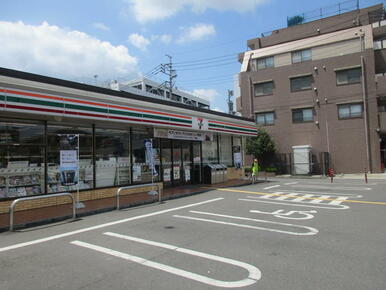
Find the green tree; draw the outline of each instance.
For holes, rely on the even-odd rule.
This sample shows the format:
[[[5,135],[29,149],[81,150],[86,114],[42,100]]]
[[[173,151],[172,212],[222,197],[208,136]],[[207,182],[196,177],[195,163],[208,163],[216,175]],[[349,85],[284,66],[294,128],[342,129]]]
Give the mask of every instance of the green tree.
[[[246,153],[255,156],[253,157],[259,159],[260,166],[264,167],[268,166],[274,156],[275,150],[276,152],[275,144],[271,137],[265,129],[259,128],[257,132],[257,137],[248,137],[246,144]]]

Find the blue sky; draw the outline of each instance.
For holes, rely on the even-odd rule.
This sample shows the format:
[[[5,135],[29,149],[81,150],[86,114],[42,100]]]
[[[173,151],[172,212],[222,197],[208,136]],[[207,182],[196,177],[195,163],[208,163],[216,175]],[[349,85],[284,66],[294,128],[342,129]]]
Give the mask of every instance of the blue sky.
[[[227,112],[227,89],[234,89],[233,76],[239,72],[240,66],[237,60],[237,54],[247,50],[246,44],[247,40],[258,36],[262,33],[286,26],[287,16],[313,11],[323,7],[327,11],[333,11],[339,1],[323,0],[148,0],[68,0],[64,1],[54,0],[1,0],[0,20],[0,66],[81,82],[102,85],[112,80],[130,80],[153,71],[156,66],[167,61],[166,54],[171,55],[177,71],[176,86],[181,89],[195,93],[211,101],[211,108]],[[383,2],[380,0],[360,0],[361,7]],[[150,77],[156,81],[161,82],[167,78],[161,72]],[[356,0],[346,1],[346,7],[354,7]]]

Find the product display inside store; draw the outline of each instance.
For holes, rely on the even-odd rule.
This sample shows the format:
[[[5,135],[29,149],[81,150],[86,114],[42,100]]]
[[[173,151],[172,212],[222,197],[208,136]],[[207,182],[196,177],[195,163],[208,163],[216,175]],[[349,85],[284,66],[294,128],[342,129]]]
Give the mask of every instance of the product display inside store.
[[[0,122],[0,198],[24,196],[38,194],[44,192],[44,146],[42,148],[44,132],[44,124],[32,123],[28,124],[24,123],[4,122]]]

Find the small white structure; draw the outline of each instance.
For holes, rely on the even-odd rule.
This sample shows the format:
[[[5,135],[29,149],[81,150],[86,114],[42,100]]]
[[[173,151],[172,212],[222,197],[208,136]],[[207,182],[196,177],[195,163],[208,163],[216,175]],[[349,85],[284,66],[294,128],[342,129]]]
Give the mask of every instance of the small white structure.
[[[311,172],[311,152],[312,146],[310,145],[300,145],[298,146],[292,146],[293,154],[293,156],[294,174],[299,175],[310,174]]]
[[[142,78],[120,83],[115,82],[111,83],[110,88],[114,90],[130,92],[130,93],[140,94],[146,96],[161,99],[184,104],[189,105],[200,108],[209,109],[210,105],[209,101],[191,94],[187,92],[175,89],[173,87],[171,97],[169,90],[164,85],[143,77]]]

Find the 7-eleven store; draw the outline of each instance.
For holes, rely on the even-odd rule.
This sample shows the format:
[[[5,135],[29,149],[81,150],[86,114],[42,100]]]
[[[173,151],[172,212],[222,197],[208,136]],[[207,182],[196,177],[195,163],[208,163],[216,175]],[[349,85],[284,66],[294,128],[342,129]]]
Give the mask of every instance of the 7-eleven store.
[[[256,127],[252,120],[133,94],[23,72],[0,68],[0,229],[6,223],[8,206],[13,199],[29,196],[46,195],[62,192],[79,192],[79,198],[85,206],[82,210],[86,212],[95,211],[114,206],[114,196],[118,187],[139,184],[146,184],[152,181],[162,183],[163,187],[173,187],[192,184],[199,184],[206,180],[203,168],[209,164],[224,164],[227,168],[227,179],[239,178],[243,171],[237,168],[243,163],[245,138],[256,135]],[[76,150],[78,185],[70,184],[75,175],[68,172],[66,177],[61,166],[61,155],[66,151]],[[146,151],[145,143],[152,139],[154,164],[153,175],[149,165],[149,151]],[[149,196],[131,195],[125,197],[128,203],[144,202]],[[34,212],[39,206],[33,203],[28,203],[19,209]],[[61,201],[56,200],[56,205],[60,206]]]

